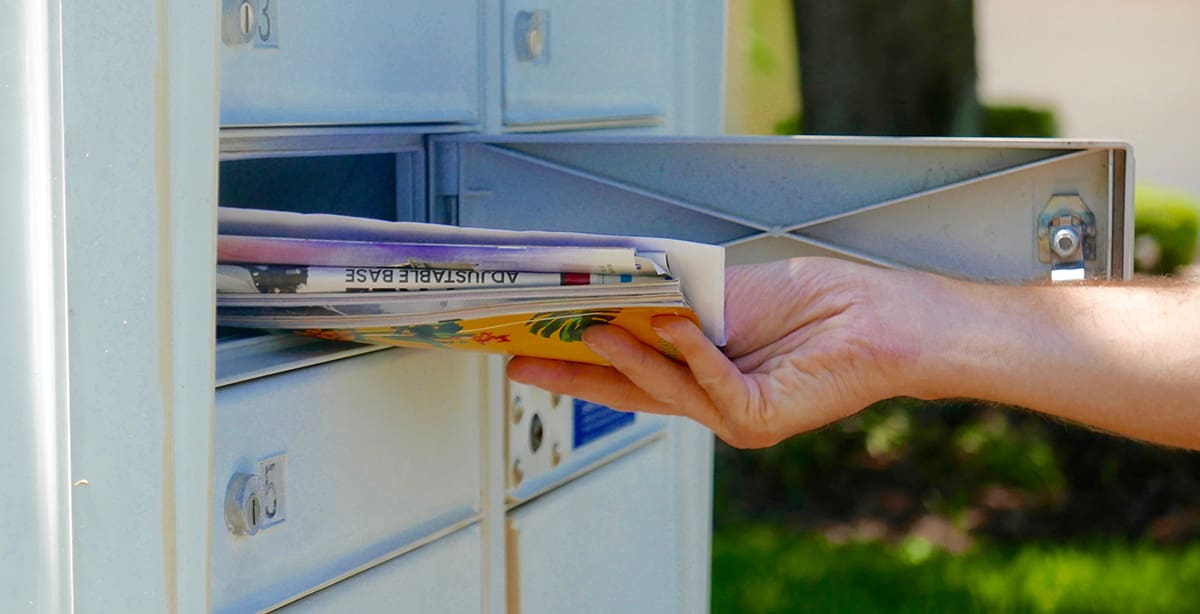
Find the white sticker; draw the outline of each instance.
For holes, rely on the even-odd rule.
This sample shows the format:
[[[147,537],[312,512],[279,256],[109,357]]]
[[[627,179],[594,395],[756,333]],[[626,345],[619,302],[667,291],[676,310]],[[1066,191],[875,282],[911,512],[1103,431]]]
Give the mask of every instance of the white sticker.
[[[259,489],[260,497],[263,508],[261,528],[266,528],[284,521],[286,514],[286,454],[281,454],[270,458],[259,461],[257,465],[257,476],[259,480]]]
[[[253,36],[255,48],[279,48],[279,24],[278,5],[281,0],[257,0]]]

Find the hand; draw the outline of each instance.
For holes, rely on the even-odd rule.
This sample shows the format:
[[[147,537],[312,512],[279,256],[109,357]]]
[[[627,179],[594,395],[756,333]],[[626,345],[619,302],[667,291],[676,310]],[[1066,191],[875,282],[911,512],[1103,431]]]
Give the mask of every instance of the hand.
[[[678,364],[615,326],[592,326],[582,334],[585,342],[614,366],[606,367],[524,357],[513,358],[507,370],[512,379],[620,409],[687,416],[705,425],[729,444],[740,447],[766,447],[796,433],[812,430],[852,414],[878,400],[915,391],[915,382],[905,382],[906,362],[918,355],[922,309],[902,299],[913,294],[911,284],[931,284],[931,276],[885,271],[831,259],[809,258],[729,268],[726,273],[726,323],[728,342],[723,351],[711,344],[694,324],[684,318],[661,316],[652,322],[662,338],[674,344],[687,363]]]

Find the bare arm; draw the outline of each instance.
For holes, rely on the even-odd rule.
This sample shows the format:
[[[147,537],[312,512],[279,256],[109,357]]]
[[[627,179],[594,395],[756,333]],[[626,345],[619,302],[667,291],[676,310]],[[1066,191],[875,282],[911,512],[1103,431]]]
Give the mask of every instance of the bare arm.
[[[845,417],[876,401],[895,396],[930,398],[970,397],[1017,405],[1156,443],[1200,449],[1200,288],[1184,286],[1132,287],[1014,287],[973,284],[920,273],[887,271],[827,259],[799,259],[728,269],[726,315],[730,343],[721,351],[708,342],[692,323],[675,317],[654,321],[662,336],[676,344],[688,365],[676,364],[613,326],[592,327],[583,339],[612,362],[616,369],[527,358],[513,359],[508,369],[512,378],[622,409],[684,415],[701,422],[733,445],[758,448]]]

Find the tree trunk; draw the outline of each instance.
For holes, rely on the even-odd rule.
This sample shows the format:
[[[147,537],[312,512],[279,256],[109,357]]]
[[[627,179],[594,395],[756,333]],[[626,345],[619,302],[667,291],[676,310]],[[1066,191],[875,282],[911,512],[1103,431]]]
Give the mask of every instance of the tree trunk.
[[[917,136],[936,135],[978,135],[980,128],[980,110],[975,90],[976,76],[973,0],[794,0],[803,112],[802,129],[804,133],[831,134]]]

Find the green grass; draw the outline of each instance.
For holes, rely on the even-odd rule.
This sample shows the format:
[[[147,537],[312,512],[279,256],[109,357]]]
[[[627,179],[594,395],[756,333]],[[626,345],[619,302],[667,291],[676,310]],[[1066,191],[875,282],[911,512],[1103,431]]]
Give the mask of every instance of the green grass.
[[[818,535],[793,533],[773,526],[751,526],[718,531],[713,538],[713,613],[855,612],[1200,612],[1200,543],[1171,549],[1116,541],[1070,544],[1040,543],[1005,546],[977,546],[963,555],[949,555],[916,538],[897,546],[869,543],[831,544]]]

